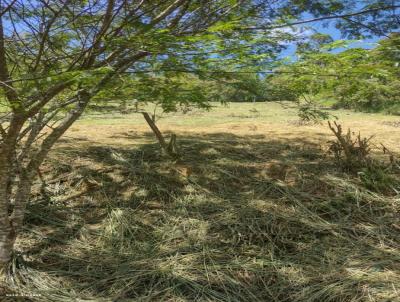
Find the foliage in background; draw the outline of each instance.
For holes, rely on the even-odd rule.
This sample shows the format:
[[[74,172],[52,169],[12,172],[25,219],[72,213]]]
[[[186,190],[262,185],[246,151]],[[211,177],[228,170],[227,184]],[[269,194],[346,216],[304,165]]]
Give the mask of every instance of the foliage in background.
[[[331,51],[346,46],[347,42],[333,42],[313,47],[309,45],[301,49],[298,60],[294,63],[285,65],[277,70],[277,74],[271,78],[289,82],[292,90],[302,94],[312,96],[325,102],[333,103],[336,108],[347,108],[371,112],[380,111],[393,114],[400,114],[400,34],[394,32],[389,38],[381,40],[374,49],[350,48],[339,53]]]

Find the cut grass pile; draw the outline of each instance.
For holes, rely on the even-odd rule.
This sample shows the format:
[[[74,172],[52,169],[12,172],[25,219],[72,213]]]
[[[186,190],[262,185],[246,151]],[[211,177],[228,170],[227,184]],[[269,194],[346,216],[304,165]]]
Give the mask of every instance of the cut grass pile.
[[[39,183],[29,204],[25,230],[18,243],[24,255],[15,259],[11,285],[17,291],[41,296],[28,298],[34,301],[342,301],[400,301],[400,201],[396,191],[400,189],[396,183],[384,194],[368,189],[359,176],[343,172],[314,139],[288,137],[272,139],[252,132],[247,135],[213,131],[197,135],[193,132],[178,133],[178,141],[183,157],[176,163],[161,155],[157,144],[151,143],[152,135],[140,132],[128,135],[126,131],[114,133],[115,138],[125,137],[132,144],[115,145],[72,138],[65,139],[42,170],[46,172],[47,194],[40,193]]]

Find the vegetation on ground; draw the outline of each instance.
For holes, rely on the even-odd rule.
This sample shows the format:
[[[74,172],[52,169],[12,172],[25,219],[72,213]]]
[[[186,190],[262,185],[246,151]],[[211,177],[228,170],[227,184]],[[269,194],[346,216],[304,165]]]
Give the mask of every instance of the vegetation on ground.
[[[13,265],[15,273],[10,281],[17,291],[41,295],[30,299],[39,301],[218,301],[398,301],[400,279],[400,227],[398,217],[400,210],[398,195],[399,175],[395,172],[396,182],[378,181],[378,186],[365,181],[364,175],[343,169],[329,151],[330,141],[336,139],[325,124],[299,126],[296,110],[285,110],[278,104],[261,104],[236,103],[216,108],[208,115],[195,112],[184,114],[171,113],[160,120],[159,126],[167,136],[172,132],[177,133],[177,142],[183,155],[177,162],[163,155],[157,142],[140,115],[102,115],[102,119],[85,118],[72,128],[58,145],[42,169],[46,185],[44,193],[40,180],[34,185],[34,195],[29,204],[23,233],[17,243],[22,256],[15,259]],[[393,126],[383,124],[392,117],[341,111],[339,115],[343,124],[368,136],[374,134],[371,157],[388,161],[386,155],[380,158],[379,140],[399,154],[399,134],[393,133]],[[248,112],[252,117],[232,117],[237,112]],[[278,118],[288,112],[287,119]]]

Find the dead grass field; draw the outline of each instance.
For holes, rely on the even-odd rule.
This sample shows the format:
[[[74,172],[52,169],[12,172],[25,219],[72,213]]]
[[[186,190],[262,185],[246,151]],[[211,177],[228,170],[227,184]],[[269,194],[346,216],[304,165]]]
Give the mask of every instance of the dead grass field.
[[[247,136],[251,135],[264,136],[266,140],[271,139],[307,139],[315,142],[326,143],[332,136],[326,124],[316,125],[300,125],[296,110],[277,103],[232,103],[227,106],[216,104],[214,109],[208,112],[195,110],[186,114],[180,113],[164,114],[158,121],[159,128],[167,133],[172,132],[179,134],[195,134],[199,135],[215,133],[229,133],[241,136]],[[149,128],[140,114],[104,114],[99,113],[88,115],[70,130],[67,136],[95,143],[110,145],[136,145],[141,142],[129,140],[129,135],[137,133],[149,133]],[[350,127],[355,132],[359,131],[366,136],[375,135],[374,142],[384,144],[394,151],[400,152],[400,117],[377,114],[356,113],[351,111],[341,110],[329,111],[335,117],[342,123],[344,128]],[[151,136],[149,142],[153,142]]]
[[[359,175],[342,171],[327,151],[327,141],[334,139],[326,125],[300,125],[293,109],[284,109],[278,104],[250,103],[217,108],[207,113],[198,111],[164,116],[157,124],[164,133],[176,132],[182,157],[178,160],[171,160],[162,155],[142,116],[133,114],[121,115],[90,114],[76,124],[59,143],[42,169],[47,184],[44,190],[38,183],[29,206],[25,232],[18,243],[25,256],[14,261],[15,277],[12,281],[15,290],[41,296],[28,298],[37,301],[400,301],[400,203],[397,183],[388,191],[376,191],[366,187]],[[395,153],[400,154],[400,118],[381,115],[332,111],[344,125],[366,136],[375,135],[374,144],[382,143]]]

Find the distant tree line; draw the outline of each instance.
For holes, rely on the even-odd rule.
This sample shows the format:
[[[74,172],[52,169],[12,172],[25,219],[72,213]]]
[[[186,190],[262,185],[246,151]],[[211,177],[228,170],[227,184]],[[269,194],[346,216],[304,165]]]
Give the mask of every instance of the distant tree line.
[[[296,55],[296,60],[289,63],[283,60],[270,69],[266,66],[260,71],[260,67],[222,72],[217,71],[206,72],[186,70],[176,70],[157,74],[151,73],[128,75],[119,88],[112,92],[114,99],[117,95],[122,100],[136,99],[142,103],[154,103],[162,107],[164,111],[169,112],[192,107],[209,108],[211,102],[259,102],[274,101],[311,102],[335,108],[344,108],[370,112],[383,112],[391,114],[400,114],[400,33],[392,33],[386,38],[379,41],[373,49],[349,47],[357,41],[347,40],[333,41],[330,36],[316,33],[307,42],[299,43]]]
[[[284,65],[277,70],[278,74],[267,77],[267,82],[273,86],[277,83],[288,83],[288,88],[301,98],[311,98],[323,104],[331,105],[335,108],[346,108],[369,112],[383,112],[391,114],[400,114],[400,33],[392,33],[386,38],[379,41],[373,49],[351,48],[338,52],[332,50],[349,46],[350,41],[334,41],[322,40],[320,35],[316,36],[314,43],[308,43],[299,49],[297,62]]]

